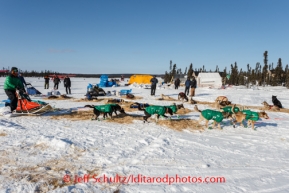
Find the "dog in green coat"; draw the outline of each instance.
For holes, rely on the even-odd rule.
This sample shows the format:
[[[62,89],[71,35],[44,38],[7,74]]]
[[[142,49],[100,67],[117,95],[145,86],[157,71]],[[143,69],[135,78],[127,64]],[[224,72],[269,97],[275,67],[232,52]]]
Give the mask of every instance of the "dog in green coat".
[[[202,111],[198,109],[197,105],[195,105],[194,110],[201,113],[200,115],[199,122],[198,120],[199,124],[202,120],[205,120],[206,122],[206,126],[208,129],[208,124],[209,120],[213,120],[214,121],[213,126],[214,128],[217,122],[218,125],[218,128],[221,129],[220,123],[224,118],[224,114],[226,114],[225,112],[221,112],[209,109],[206,109]]]
[[[122,109],[120,105],[116,104],[107,104],[105,105],[96,105],[98,106],[91,105],[87,105],[83,106],[86,107],[93,108],[94,118],[92,116],[92,120],[94,119],[98,119],[99,116],[102,112],[104,120],[107,116],[108,113],[112,120],[112,116],[113,112],[117,115],[117,112],[115,111],[119,111],[121,113],[125,113],[124,109],[123,108]]]
[[[134,103],[138,105],[138,109],[142,111],[144,111],[145,115],[143,118],[145,123],[146,120],[148,123],[147,119],[152,116],[152,115],[157,114],[157,118],[158,120],[160,116],[162,116],[166,118],[169,118],[164,114],[168,113],[172,116],[173,115],[173,111],[171,107],[165,106],[155,106],[157,105],[150,106],[143,108],[140,107],[142,106],[138,103]]]
[[[251,125],[253,130],[254,128],[254,123],[261,118],[269,119],[269,117],[265,111],[257,112],[256,112],[249,110],[245,110],[237,112],[231,111],[233,112],[232,116],[234,120],[234,126],[233,124],[234,128],[236,123],[240,123],[240,125],[244,127],[243,122],[245,120],[247,120],[248,121],[247,126]],[[231,108],[233,109],[235,106],[235,105]]]

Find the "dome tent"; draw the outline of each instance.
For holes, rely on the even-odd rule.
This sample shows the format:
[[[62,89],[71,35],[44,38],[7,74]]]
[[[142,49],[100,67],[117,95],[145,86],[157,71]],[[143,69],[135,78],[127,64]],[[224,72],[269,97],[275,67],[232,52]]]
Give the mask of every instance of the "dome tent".
[[[136,74],[138,75],[133,75],[130,77],[129,84],[137,83],[138,84],[150,84],[150,80],[154,77],[153,76],[144,74]]]

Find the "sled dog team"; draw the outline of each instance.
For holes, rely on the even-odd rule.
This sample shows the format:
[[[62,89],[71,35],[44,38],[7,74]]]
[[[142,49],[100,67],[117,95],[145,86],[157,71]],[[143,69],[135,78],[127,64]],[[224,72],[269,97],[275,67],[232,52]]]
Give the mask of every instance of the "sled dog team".
[[[236,123],[240,123],[241,126],[244,126],[243,121],[247,120],[247,125],[252,127],[254,130],[254,125],[256,121],[260,118],[269,119],[269,117],[265,111],[257,112],[252,111],[245,107],[238,107],[230,102],[227,97],[223,96],[218,96],[215,101],[215,106],[218,110],[206,109],[202,111],[198,109],[197,105],[195,105],[194,110],[200,113],[199,123],[204,120],[205,120],[207,128],[210,120],[213,120],[213,128],[217,124],[219,129],[221,129],[220,123],[225,119],[230,119],[235,128]],[[173,105],[167,106],[157,106],[159,105],[146,106],[146,107],[141,104],[136,102],[135,104],[140,111],[144,111],[145,116],[143,116],[144,122],[147,122],[150,117],[156,113],[158,120],[161,115],[162,117],[169,118],[166,114],[172,115],[177,112],[178,109],[184,108],[183,104],[178,105],[174,103]],[[125,113],[124,109],[120,105],[116,104],[108,104],[104,105],[95,106],[91,105],[86,105],[85,107],[95,108],[93,111],[94,115],[94,119],[97,119],[102,112],[105,119],[108,115],[112,118],[113,111],[117,116],[117,110],[121,113]],[[278,109],[282,108],[281,102],[275,97],[277,96],[272,96],[272,100],[274,104],[271,106],[265,101],[262,103],[266,109]],[[177,96],[179,100],[184,100],[188,101],[188,98],[181,93]]]
[[[213,127],[215,127],[217,123],[219,129],[221,129],[220,123],[221,123],[223,119],[230,119],[232,124],[234,128],[236,124],[236,123],[240,123],[241,126],[244,126],[243,121],[247,120],[248,122],[248,126],[252,125],[251,126],[253,130],[254,128],[255,122],[260,118],[269,119],[269,117],[265,111],[257,112],[252,111],[245,107],[237,107],[231,103],[226,96],[220,96],[216,98],[215,103],[215,107],[220,110],[218,111],[216,110],[206,109],[202,111],[198,109],[198,108],[195,104],[194,110],[200,112],[200,114],[199,123],[205,119],[206,125],[207,128],[209,120],[213,120]],[[279,110],[283,107],[282,106],[281,102],[278,100],[276,96],[272,96],[272,101],[274,105],[270,106],[265,100],[262,104],[264,105],[265,109]]]

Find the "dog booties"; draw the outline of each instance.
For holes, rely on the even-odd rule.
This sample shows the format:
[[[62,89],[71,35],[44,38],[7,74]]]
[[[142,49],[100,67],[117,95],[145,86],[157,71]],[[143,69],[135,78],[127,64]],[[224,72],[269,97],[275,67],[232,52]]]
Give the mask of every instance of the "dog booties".
[[[232,106],[227,106],[223,108],[220,108],[224,111],[223,112],[229,113],[233,113],[232,110]],[[234,107],[233,111],[236,113],[240,111],[241,110],[237,107]]]
[[[112,112],[112,106],[111,108],[112,104],[105,104],[107,105],[102,105],[94,106],[95,109],[101,112],[108,113]]]
[[[224,119],[222,118],[224,118],[222,113],[221,112],[208,109],[204,110],[201,113],[203,117],[207,120],[213,120],[219,123]]]
[[[150,107],[146,107],[145,110],[147,113],[151,115],[156,114],[161,115],[163,116],[166,112],[166,107],[162,106],[148,106]]]
[[[247,120],[258,121],[259,119],[259,114],[256,112],[249,110],[243,110],[242,113],[246,115],[245,119]]]
[[[176,113],[177,111],[178,110],[176,105],[172,105],[168,106],[164,106],[171,109],[173,113]]]

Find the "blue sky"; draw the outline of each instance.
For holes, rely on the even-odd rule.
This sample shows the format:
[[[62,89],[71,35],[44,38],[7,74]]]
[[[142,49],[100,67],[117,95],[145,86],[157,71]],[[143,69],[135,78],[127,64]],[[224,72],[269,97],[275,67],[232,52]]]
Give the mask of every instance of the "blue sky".
[[[201,68],[204,64],[207,70],[215,70],[217,64],[221,71],[235,62],[245,70],[248,63],[254,68],[257,62],[263,63],[263,53],[267,49],[269,62],[276,66],[278,59],[282,59],[283,66],[289,63],[289,27],[288,23],[289,15],[289,0],[183,0],[79,0],[0,0],[0,68],[14,66],[28,70],[51,70],[59,72],[76,73],[144,73],[154,74],[163,73],[169,70],[170,60],[184,71],[192,62],[195,68]]]

